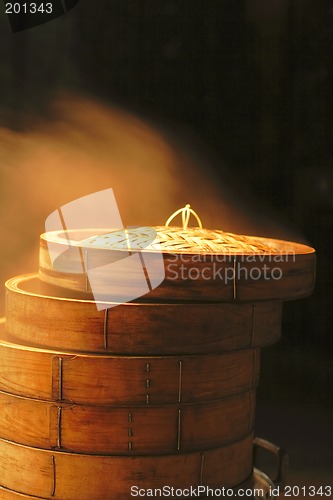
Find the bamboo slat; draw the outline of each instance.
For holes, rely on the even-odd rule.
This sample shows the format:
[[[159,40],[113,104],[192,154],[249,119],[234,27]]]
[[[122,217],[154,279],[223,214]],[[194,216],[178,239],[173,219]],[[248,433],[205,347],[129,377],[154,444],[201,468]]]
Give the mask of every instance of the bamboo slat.
[[[36,498],[41,499],[41,497],[34,497],[26,495],[10,490],[0,487],[0,496],[1,500],[23,500],[29,499],[36,500]],[[237,499],[237,492],[241,490],[241,496],[243,496],[243,492],[247,490],[253,490],[253,478],[251,475],[248,479],[235,487],[231,488],[234,492],[234,495]],[[210,491],[208,496],[199,496],[200,500],[209,500],[213,497]],[[177,496],[178,499],[183,500],[187,500],[189,497],[185,490],[185,496]],[[141,496],[140,494],[139,498],[151,498],[151,495],[147,496]],[[96,498],[90,500],[99,500],[100,497]],[[220,490],[219,486],[217,489]]]
[[[36,498],[42,499],[40,497],[34,497],[26,495],[16,492],[12,490],[6,489],[0,486],[0,496],[1,500],[18,500],[31,499],[36,500]],[[247,490],[253,490],[253,477],[252,475],[240,484],[235,487],[230,488],[234,491],[234,496],[237,497],[237,492],[241,490],[241,496],[243,496],[243,492]],[[210,497],[200,495],[200,500],[209,500],[212,498],[212,494],[206,490]],[[184,496],[176,496],[181,500],[185,500],[189,498],[189,497],[186,491]],[[139,498],[151,498],[151,495],[147,496],[141,496],[140,494]],[[90,500],[99,500],[100,497],[96,498]],[[218,487],[217,489],[222,489]]]
[[[161,456],[142,456],[130,457],[74,454],[28,447],[0,439],[0,465],[1,475],[0,484],[4,488],[28,495],[59,500],[129,500],[130,496],[130,487],[136,485],[142,488],[160,488],[166,485],[181,488],[202,484],[214,487],[232,487],[242,482],[252,474],[252,434],[238,442],[222,447],[195,453],[186,453]]]
[[[105,311],[98,311],[94,301],[70,299],[66,291],[47,286],[39,281],[37,275],[26,275],[11,279],[6,284],[7,291],[6,314],[6,330],[19,343],[71,351],[100,352],[119,354],[157,355],[223,353],[227,351],[261,346],[276,342],[280,337],[282,305],[279,301],[270,302],[233,304],[219,303],[129,303],[117,306]]]
[[[315,266],[315,250],[309,246],[292,242],[261,238],[255,238],[256,244],[254,249],[242,241],[241,247],[223,252],[223,243],[217,246],[216,251],[201,249],[192,254],[190,244],[187,250],[180,250],[178,243],[173,241],[169,250],[162,248],[165,272],[165,278],[161,284],[145,295],[151,299],[171,300],[235,301],[288,300],[304,297],[311,294],[314,286]],[[142,269],[138,267],[137,272],[126,273],[126,262],[118,274],[113,275],[114,282],[106,282],[104,266],[111,262],[124,260],[124,250],[89,247],[83,247],[79,253],[77,246],[68,246],[67,233],[52,242],[52,251],[62,256],[63,263],[54,268],[50,259],[48,246],[52,233],[41,234],[40,245],[40,278],[47,283],[92,296],[92,290],[85,271],[87,266],[81,261],[83,253],[90,263],[88,268],[96,270],[93,288],[101,293],[119,296],[120,290],[124,289],[124,295],[129,287],[134,292],[140,289],[142,278]],[[158,264],[160,255],[143,249],[142,253],[149,261],[151,282],[159,278]],[[260,252],[260,246],[271,247],[271,253],[267,250]],[[180,244],[184,248],[182,237]],[[143,295],[139,291],[137,296]]]
[[[1,500],[18,500],[31,499],[36,500],[35,496],[26,495],[0,486],[0,496]],[[48,500],[46,499],[41,499],[44,500]],[[41,498],[43,497],[38,497]]]
[[[0,339],[0,390],[22,396],[52,401],[65,401],[78,404],[101,405],[152,405],[201,402],[225,397],[250,390],[257,385],[259,374],[259,350],[244,350],[221,355],[150,357],[133,357],[102,355],[71,354],[15,344]],[[0,327],[0,338],[4,336],[4,323]]]
[[[180,452],[184,453],[222,446],[239,440],[252,430],[255,405],[255,392],[251,391],[233,397],[215,401],[188,405],[177,405],[137,407],[88,406],[58,403],[30,399],[0,392],[0,436],[4,439],[32,447],[90,454],[134,455],[160,455]]]

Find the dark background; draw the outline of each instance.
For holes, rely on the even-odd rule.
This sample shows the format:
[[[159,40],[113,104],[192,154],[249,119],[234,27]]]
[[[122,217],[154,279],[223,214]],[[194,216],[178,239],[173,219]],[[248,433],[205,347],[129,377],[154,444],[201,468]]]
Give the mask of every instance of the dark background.
[[[23,131],[27,126],[26,116],[49,116],[47,104],[57,89],[80,90],[109,102],[119,104],[181,131],[184,137],[201,141],[215,160],[216,171],[219,175],[219,157],[228,165],[237,180],[257,199],[301,231],[318,253],[317,287],[311,298],[285,305],[282,341],[262,352],[262,379],[258,394],[257,433],[289,448],[292,465],[291,481],[330,481],[333,468],[332,405],[333,397],[332,267],[333,183],[332,163],[333,153],[333,4],[328,0],[120,0],[99,0],[95,3],[82,1],[51,30],[51,24],[13,35],[4,16],[0,23],[7,38],[15,36],[8,47],[1,45],[1,123],[10,128]]]

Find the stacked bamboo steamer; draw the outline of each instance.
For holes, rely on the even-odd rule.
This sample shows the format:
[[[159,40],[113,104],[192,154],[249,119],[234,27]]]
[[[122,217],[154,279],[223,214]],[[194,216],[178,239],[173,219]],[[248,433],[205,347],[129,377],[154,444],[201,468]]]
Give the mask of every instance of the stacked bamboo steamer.
[[[166,277],[161,284],[144,296],[131,303],[105,303],[105,309],[98,309],[85,274],[53,270],[47,245],[68,245],[68,235],[46,233],[41,236],[40,274],[15,277],[7,282],[6,320],[1,323],[0,362],[0,497],[4,499],[29,498],[48,498],[72,500],[130,499],[132,491],[169,487],[180,490],[201,485],[216,488],[223,486],[237,489],[240,485],[251,484],[255,391],[259,377],[259,352],[261,347],[278,340],[280,334],[282,300],[307,296],[313,288],[315,258],[314,249],[299,244],[239,236],[196,228],[156,228],[159,243],[158,250],[152,244],[141,251],[163,256]],[[113,232],[111,248],[109,232],[87,230],[75,235],[75,245],[90,252],[93,261],[103,260],[107,254],[122,251],[122,237]],[[281,279],[258,278],[251,270],[271,261],[272,255],[290,255],[291,249],[296,258],[280,259]],[[196,262],[196,278],[175,278],[175,255],[188,272]],[[235,270],[231,280],[221,273],[216,274],[216,265],[226,268],[220,257],[228,253],[232,256],[228,266]],[[77,255],[70,247],[65,258],[67,263]],[[215,278],[207,281],[205,268],[215,272]],[[246,278],[238,272],[240,265],[249,269]],[[250,261],[239,260],[245,255],[256,256]]]

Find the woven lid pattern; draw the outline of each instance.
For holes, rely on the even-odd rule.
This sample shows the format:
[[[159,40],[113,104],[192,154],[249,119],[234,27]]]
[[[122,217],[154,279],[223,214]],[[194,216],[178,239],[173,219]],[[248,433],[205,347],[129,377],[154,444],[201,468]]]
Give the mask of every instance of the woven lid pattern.
[[[157,226],[153,228],[143,227],[112,231],[105,234],[94,236],[86,239],[80,242],[80,246],[110,249],[115,250],[132,250],[159,251],[178,254],[183,253],[197,254],[200,253],[219,254],[230,253],[234,254],[241,253],[270,254],[278,253],[279,249],[268,244],[269,240],[263,240],[259,238],[249,236],[237,235],[217,230],[211,230],[193,227],[185,229],[178,227]]]

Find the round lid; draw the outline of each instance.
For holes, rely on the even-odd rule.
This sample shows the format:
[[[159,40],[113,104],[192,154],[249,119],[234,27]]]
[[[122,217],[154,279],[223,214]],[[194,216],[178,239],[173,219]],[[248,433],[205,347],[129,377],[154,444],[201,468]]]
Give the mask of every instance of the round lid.
[[[219,255],[227,253],[233,254],[242,253],[268,254],[275,253],[279,253],[282,249],[272,240],[262,239],[257,237],[237,235],[232,233],[228,233],[218,230],[212,230],[200,228],[189,228],[159,226],[151,228],[129,228],[122,230],[116,230],[105,234],[95,235],[80,242],[80,246],[85,247],[116,250],[146,251],[144,252],[161,251],[164,253],[187,254],[200,254]]]
[[[196,300],[260,300],[298,298],[310,294],[314,284],[315,252],[313,248],[297,243],[253,236],[238,235],[220,230],[203,229],[200,217],[187,205],[170,216],[164,226],[117,229],[94,228],[53,231],[41,234],[40,277],[44,282],[94,295],[97,300],[109,300],[111,281],[117,290],[113,300],[123,302],[129,287],[133,287],[131,301],[143,295],[150,298]],[[140,293],[139,275],[145,275],[146,286],[145,293]],[[182,227],[169,225],[178,214],[182,216]],[[192,214],[196,218],[197,227],[187,227]],[[104,279],[103,293],[97,296],[94,292]],[[109,273],[108,286],[105,276]]]

